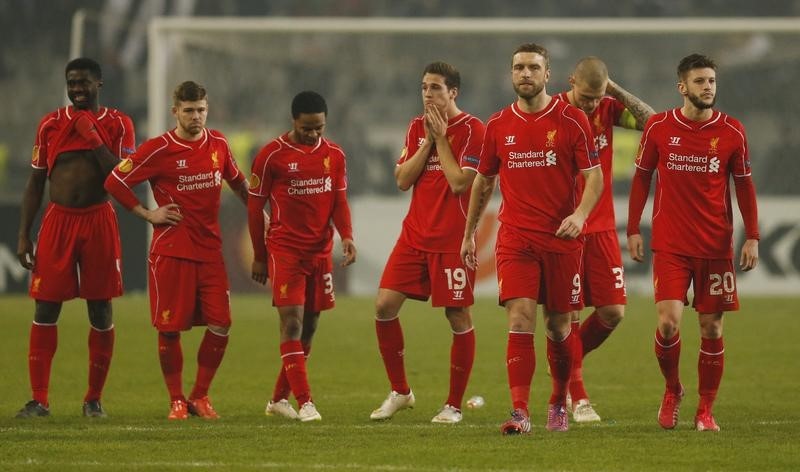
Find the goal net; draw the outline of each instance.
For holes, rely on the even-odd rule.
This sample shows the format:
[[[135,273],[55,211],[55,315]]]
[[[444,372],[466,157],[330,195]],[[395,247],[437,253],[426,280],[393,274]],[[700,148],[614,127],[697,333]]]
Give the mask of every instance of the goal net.
[[[790,129],[800,92],[794,81],[800,75],[799,22],[786,19],[480,19],[382,18],[197,18],[158,18],[149,25],[148,132],[151,137],[174,125],[169,112],[172,88],[185,79],[205,84],[209,92],[209,125],[226,133],[242,170],[248,174],[252,158],[266,142],[290,128],[290,100],[299,90],[316,90],[327,98],[329,109],[327,136],[343,146],[348,156],[349,189],[360,261],[337,278],[339,292],[373,294],[385,260],[395,240],[407,208],[407,195],[396,190],[392,170],[402,147],[408,121],[421,110],[419,87],[423,67],[438,59],[455,65],[463,75],[458,106],[483,119],[515,100],[510,81],[510,57],[516,46],[527,41],[542,44],[551,52],[551,77],[547,91],[552,94],[568,89],[568,76],[579,57],[597,55],[607,63],[612,79],[660,111],[682,103],[676,89],[676,65],[687,53],[702,52],[719,63],[717,107],[741,120],[747,128],[758,195],[778,194],[777,199],[791,206],[800,167],[798,134]],[[230,276],[234,290],[253,289],[249,280],[250,256],[244,209],[228,194],[222,214]],[[639,132],[615,130],[615,186],[621,242],[624,235],[627,194]],[[771,256],[779,267],[760,268],[765,290],[797,286],[800,270],[800,252],[789,243]],[[483,241],[479,293],[496,294],[492,263],[492,236]],[[649,264],[625,267],[630,290],[650,291]],[[767,216],[761,234],[786,222]],[[793,234],[795,244],[800,236],[795,220]],[[491,220],[485,226],[492,235]]]

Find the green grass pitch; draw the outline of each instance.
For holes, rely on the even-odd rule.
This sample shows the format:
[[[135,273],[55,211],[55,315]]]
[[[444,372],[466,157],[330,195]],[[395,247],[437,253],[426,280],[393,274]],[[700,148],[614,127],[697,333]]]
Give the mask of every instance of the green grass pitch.
[[[51,378],[51,418],[19,421],[12,416],[29,398],[26,356],[33,302],[24,297],[1,297],[0,305],[0,470],[379,470],[383,471],[522,470],[800,470],[800,411],[797,407],[800,392],[798,298],[743,298],[742,311],[725,317],[726,358],[725,373],[715,412],[723,431],[717,434],[693,432],[691,423],[696,405],[698,330],[693,310],[684,311],[681,377],[687,390],[678,427],[673,431],[662,431],[655,419],[664,385],[652,350],[656,311],[649,297],[631,298],[624,323],[608,341],[585,359],[586,386],[604,422],[591,425],[572,424],[568,433],[548,433],[544,428],[549,391],[542,321],[539,316],[536,338],[537,366],[531,398],[533,434],[519,437],[502,437],[498,425],[507,418],[510,404],[505,367],[506,320],[503,310],[490,299],[482,299],[473,307],[477,338],[477,357],[467,395],[483,395],[487,404],[479,410],[465,410],[463,422],[455,426],[429,423],[447,397],[450,333],[442,312],[420,302],[407,302],[401,317],[406,339],[406,364],[409,381],[417,397],[417,406],[385,422],[370,422],[369,415],[389,390],[375,340],[372,299],[340,297],[334,310],[323,314],[309,363],[311,389],[324,421],[305,425],[263,415],[279,366],[277,315],[264,296],[232,296],[234,322],[227,354],[209,394],[223,419],[212,423],[194,418],[176,425],[167,421],[168,398],[158,366],[155,332],[149,324],[147,297],[133,294],[115,301],[116,350],[103,401],[110,418],[93,421],[80,416],[87,371],[87,319],[82,301],[66,302],[59,325],[59,343]],[[186,392],[194,378],[196,350],[203,330],[197,329],[183,335]]]

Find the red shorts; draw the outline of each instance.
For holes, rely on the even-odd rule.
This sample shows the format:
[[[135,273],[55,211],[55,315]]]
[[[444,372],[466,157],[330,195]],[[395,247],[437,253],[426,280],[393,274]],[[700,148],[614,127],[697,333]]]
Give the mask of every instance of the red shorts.
[[[432,307],[470,307],[474,301],[473,295],[475,272],[464,265],[458,253],[432,253],[418,250],[399,240],[395,246],[385,266],[379,287],[400,292],[410,298],[425,301],[432,296]]]
[[[698,313],[707,314],[730,311],[737,311],[739,307],[738,297],[736,289],[735,272],[732,259],[705,259],[685,256],[664,252],[654,252],[653,262],[655,297],[656,302],[667,300],[681,300],[688,306],[687,292],[690,284],[693,286],[694,296],[692,305]]]
[[[624,305],[626,301],[626,290],[624,278],[624,273],[619,242],[616,230],[586,234],[584,249],[583,272],[583,282],[585,305],[599,307],[609,305]]]
[[[584,305],[581,283],[582,248],[570,253],[558,253],[543,251],[505,225],[497,232],[496,261],[500,305],[513,298],[528,298],[536,300],[550,311],[558,313],[565,313],[582,309]]]
[[[84,208],[70,208],[51,203],[47,207],[43,217],[37,243],[29,293],[32,298],[43,301],[60,302],[79,297],[89,300],[107,300],[122,295],[121,250],[116,214],[110,201]]]
[[[149,292],[152,324],[160,332],[188,331],[192,326],[212,325],[229,328],[231,322],[229,289],[225,266],[220,255],[220,260],[213,262],[196,261],[160,255],[151,254],[149,258]]]
[[[335,299],[332,271],[333,266],[331,254],[300,257],[296,255],[272,253],[269,254],[270,271],[269,271],[273,295],[273,306],[303,306],[306,312],[320,312],[334,307]]]

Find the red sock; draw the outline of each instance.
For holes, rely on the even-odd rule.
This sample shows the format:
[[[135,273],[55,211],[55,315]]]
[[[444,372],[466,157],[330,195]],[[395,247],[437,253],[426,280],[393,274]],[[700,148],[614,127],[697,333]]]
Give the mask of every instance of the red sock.
[[[534,339],[532,333],[509,332],[507,347],[507,372],[513,407],[515,409],[521,409],[527,412],[531,383],[535,369],[536,361],[534,347]]]
[[[665,339],[658,330],[656,330],[655,347],[656,356],[661,370],[666,382],[666,388],[674,393],[680,393],[681,387],[679,377],[679,364],[681,345],[680,333],[676,333],[671,339]]]
[[[114,325],[105,330],[98,330],[91,326],[88,339],[89,353],[89,386],[83,401],[99,400],[107,377],[112,357],[115,337]]]
[[[31,328],[29,343],[29,374],[31,385],[33,399],[45,406],[49,406],[48,399],[49,383],[52,360],[56,351],[57,345],[58,333],[56,324],[38,324],[34,322]]]
[[[566,396],[569,383],[572,365],[574,344],[572,337],[578,334],[570,331],[569,335],[561,341],[557,341],[547,338],[547,356],[551,373],[552,385],[552,391],[549,403],[566,405]]]
[[[190,395],[189,399],[198,399],[207,396],[210,385],[224,356],[229,337],[228,335],[221,335],[207,329],[199,348],[197,356],[198,368],[194,387]]]
[[[283,399],[287,399],[291,393],[291,388],[282,365],[275,385],[272,400],[273,402],[277,402]],[[303,344],[304,356],[307,364],[311,348],[311,344]]]
[[[280,350],[284,371],[293,393],[300,407],[307,402],[311,400],[311,394],[308,382],[303,348],[300,340],[293,340],[291,341],[286,341],[280,344]]]
[[[582,324],[579,330],[583,348],[582,351],[582,356],[584,356],[601,345],[609,336],[613,332],[614,328],[604,324],[597,312],[595,310]]]
[[[159,333],[158,338],[159,358],[161,368],[170,397],[171,401],[180,400],[185,400],[182,388],[182,376],[183,358],[179,332],[172,336],[168,336],[163,333]]]
[[[402,394],[408,394],[410,391],[407,381],[404,366],[404,341],[402,328],[398,316],[390,320],[376,320],[376,331],[378,340],[379,348],[389,380],[390,380],[392,390]]]
[[[585,388],[582,376],[582,367],[583,349],[582,338],[579,334],[581,330],[580,325],[580,321],[574,321],[571,323],[572,355],[572,366],[570,374],[569,387],[569,392],[574,403],[579,400],[589,398]]]
[[[710,411],[716,396],[722,377],[724,365],[724,348],[723,337],[716,339],[701,338],[701,343],[698,363],[699,387],[700,400],[698,410]]]
[[[474,328],[470,328],[468,331],[461,333],[454,333],[451,347],[450,360],[451,364],[450,369],[450,387],[447,404],[456,408],[460,409],[463,398],[468,382],[474,361],[475,353],[475,335]]]

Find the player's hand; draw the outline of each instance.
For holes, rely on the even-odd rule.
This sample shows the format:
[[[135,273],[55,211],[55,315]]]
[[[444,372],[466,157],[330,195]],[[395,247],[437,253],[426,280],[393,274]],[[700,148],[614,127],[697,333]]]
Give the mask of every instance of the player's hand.
[[[464,264],[468,267],[473,270],[477,270],[477,264],[478,266],[477,258],[475,252],[476,251],[475,244],[473,238],[469,238],[462,241],[460,252],[461,259]]]
[[[631,259],[637,262],[644,262],[644,243],[641,234],[628,235],[627,242],[628,249]]]
[[[256,282],[262,285],[266,284],[268,277],[268,268],[266,263],[254,260],[251,266],[251,278]]]
[[[33,244],[29,237],[20,237],[18,241],[17,257],[21,265],[25,268],[29,270],[33,268],[35,260],[33,249]]]
[[[758,264],[759,257],[758,254],[758,240],[752,239],[747,239],[743,245],[739,264],[741,269],[744,271],[749,271],[755,268]]]
[[[433,104],[425,104],[425,119],[426,127],[430,132],[431,135],[434,140],[446,136],[447,126],[447,119],[441,111]]]
[[[171,203],[148,212],[147,217],[147,221],[154,225],[166,225],[175,226],[183,219],[183,215],[180,213],[179,204]]]
[[[556,237],[569,240],[577,238],[581,234],[585,221],[585,217],[580,212],[576,211],[564,219],[555,234]]]
[[[353,241],[350,239],[342,239],[342,246],[344,259],[341,263],[341,267],[345,267],[353,264],[356,260],[357,251]]]
[[[104,144],[96,128],[94,121],[89,117],[88,112],[79,112],[74,121],[74,128],[78,133],[80,135],[91,143],[93,149]]]

